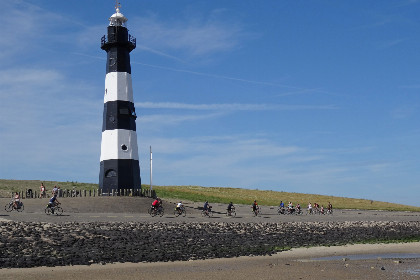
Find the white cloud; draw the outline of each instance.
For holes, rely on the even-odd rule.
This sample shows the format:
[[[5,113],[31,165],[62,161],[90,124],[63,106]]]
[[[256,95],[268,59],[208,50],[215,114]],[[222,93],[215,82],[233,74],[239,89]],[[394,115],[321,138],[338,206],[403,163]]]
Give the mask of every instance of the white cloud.
[[[243,31],[239,23],[228,22],[219,18],[211,17],[207,19],[198,19],[178,21],[165,21],[154,16],[139,18],[133,18],[130,22],[130,30],[135,33],[138,41],[143,43],[145,48],[150,50],[153,49],[156,53],[163,52],[168,49],[171,50],[180,50],[186,54],[196,56],[201,55],[205,55],[217,52],[223,52],[231,50],[238,46],[239,38],[243,36]]]
[[[7,178],[24,179],[25,175],[29,173],[36,176],[28,179],[46,178],[53,179],[67,179],[83,177],[89,177],[89,174],[96,173],[99,166],[99,147],[101,131],[101,116],[103,105],[103,101],[87,94],[75,96],[74,92],[102,92],[102,89],[98,89],[80,82],[76,84],[68,79],[60,72],[50,69],[34,68],[36,69],[16,68],[0,72],[0,110],[1,114],[0,129],[2,136],[0,150],[0,178]],[[85,169],[85,174],[77,174],[80,168]]]
[[[176,125],[184,122],[197,121],[208,119],[212,119],[220,117],[224,115],[223,113],[212,113],[210,114],[183,115],[165,114],[153,114],[141,116],[137,121],[140,125],[143,124],[150,124],[147,126],[151,129],[164,125],[167,126]]]
[[[328,110],[337,109],[336,105],[293,105],[271,104],[240,104],[236,103],[228,104],[191,104],[171,102],[139,102],[134,105],[139,108],[168,109],[208,110],[223,111],[250,111],[273,110]]]
[[[43,9],[38,6],[22,1],[3,1],[0,11],[0,25],[3,26],[0,38],[0,59],[6,60],[11,54],[15,54],[23,50],[34,46],[34,41],[41,39],[49,32],[46,31],[58,25],[57,22],[61,21],[62,17]]]

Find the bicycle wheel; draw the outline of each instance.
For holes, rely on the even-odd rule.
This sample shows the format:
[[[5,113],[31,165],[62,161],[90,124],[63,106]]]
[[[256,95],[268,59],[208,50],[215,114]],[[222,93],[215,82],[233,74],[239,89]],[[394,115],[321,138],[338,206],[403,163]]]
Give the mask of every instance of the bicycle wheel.
[[[231,212],[231,216],[234,217],[236,217],[236,210],[232,210]]]
[[[182,214],[183,217],[187,216],[186,215],[186,211],[187,210],[183,209],[181,214]]]
[[[52,214],[51,213],[51,208],[47,207],[46,209],[45,207],[45,213],[48,215]]]
[[[161,218],[164,214],[164,209],[163,208],[158,210],[159,213],[158,213],[160,216]]]
[[[5,205],[5,211],[7,212],[11,212],[13,209],[13,204],[11,203],[9,203]]]
[[[24,210],[24,206],[22,202],[19,207],[15,209],[19,212],[22,212]]]
[[[213,211],[209,211],[208,213],[208,217],[212,217],[213,215]]]
[[[179,211],[175,209],[174,212],[175,217],[178,217],[180,215]]]
[[[58,206],[56,207],[55,208],[54,213],[57,215],[62,215],[63,211],[64,212],[62,208]]]
[[[206,216],[206,212],[204,211],[202,211],[201,214],[202,217],[205,217]]]

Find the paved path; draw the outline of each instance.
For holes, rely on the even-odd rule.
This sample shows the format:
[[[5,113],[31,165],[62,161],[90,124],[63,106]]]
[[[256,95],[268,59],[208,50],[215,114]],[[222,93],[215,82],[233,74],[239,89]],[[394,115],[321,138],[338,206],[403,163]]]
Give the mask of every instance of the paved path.
[[[107,197],[105,198],[61,198],[62,206],[64,210],[63,216],[47,215],[43,212],[48,200],[42,199],[27,199],[23,200],[26,209],[21,213],[14,211],[8,213],[2,208],[0,211],[0,221],[12,220],[16,221],[61,223],[66,222],[180,222],[242,222],[246,223],[251,222],[282,222],[347,221],[420,221],[420,212],[365,211],[367,210],[344,210],[336,209],[333,215],[277,215],[277,207],[261,206],[261,216],[256,217],[252,215],[251,207],[247,205],[236,205],[237,214],[236,217],[227,217],[225,213],[226,211],[226,205],[222,204],[213,204],[214,213],[214,217],[202,217],[201,212],[202,203],[186,203],[187,217],[175,217],[173,214],[174,202],[164,201],[165,213],[163,217],[152,217],[146,213],[152,200],[145,198],[117,197]],[[10,199],[0,199],[1,206],[5,205]]]

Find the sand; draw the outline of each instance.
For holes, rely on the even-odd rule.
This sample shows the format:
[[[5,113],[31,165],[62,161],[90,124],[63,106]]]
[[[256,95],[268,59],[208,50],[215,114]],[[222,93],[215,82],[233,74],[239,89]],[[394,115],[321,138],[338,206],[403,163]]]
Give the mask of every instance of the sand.
[[[379,279],[420,279],[420,259],[381,259],[375,258],[367,260],[351,260],[345,259],[322,261],[313,260],[312,258],[328,256],[338,256],[368,254],[388,254],[393,253],[420,254],[420,242],[413,243],[383,244],[363,244],[328,247],[298,248],[276,254],[272,256],[252,257],[244,257],[225,259],[200,260],[181,262],[157,263],[119,263],[103,265],[55,267],[46,267],[11,269],[0,269],[0,279],[29,279],[33,280],[64,279],[88,279],[92,280],[101,279],[170,279],[174,280],[181,279],[228,279],[232,280],[255,279],[368,279],[372,280]]]

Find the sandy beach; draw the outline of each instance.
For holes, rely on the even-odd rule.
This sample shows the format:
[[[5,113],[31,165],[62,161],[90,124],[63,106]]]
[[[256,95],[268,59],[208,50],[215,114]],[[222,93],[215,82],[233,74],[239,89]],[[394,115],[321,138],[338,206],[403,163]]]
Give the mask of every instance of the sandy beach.
[[[420,254],[420,242],[414,243],[382,244],[361,244],[342,246],[302,248],[294,249],[269,256],[232,258],[158,263],[117,263],[104,265],[49,267],[6,269],[0,269],[0,279],[30,279],[34,280],[61,279],[148,279],[223,279],[239,280],[246,279],[366,279],[420,279],[420,259],[398,258],[389,259],[374,257],[367,260],[350,260],[344,257],[337,260],[312,260],[316,258],[330,256],[340,256],[374,254],[380,255],[385,254]]]

